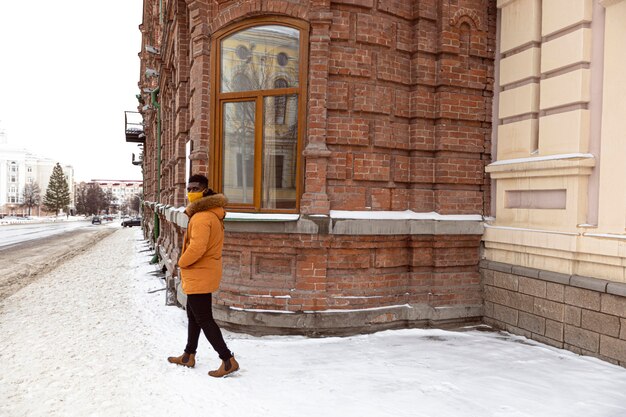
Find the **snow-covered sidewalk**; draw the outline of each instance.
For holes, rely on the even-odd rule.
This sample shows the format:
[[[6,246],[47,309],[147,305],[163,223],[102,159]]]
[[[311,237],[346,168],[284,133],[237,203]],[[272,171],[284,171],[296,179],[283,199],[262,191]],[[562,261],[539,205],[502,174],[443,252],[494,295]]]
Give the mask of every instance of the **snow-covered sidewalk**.
[[[162,282],[148,263],[150,255],[138,229],[121,229],[0,303],[0,416],[196,416],[261,417],[350,416],[473,417],[626,417],[626,370],[592,358],[582,357],[503,333],[477,331],[403,330],[343,338],[257,337],[225,332],[226,340],[242,365],[241,371],[227,379],[212,379],[206,373],[218,365],[218,358],[202,336],[195,369],[187,369],[166,363],[166,356],[183,352],[186,334],[186,315],[181,309],[164,306],[164,295]]]

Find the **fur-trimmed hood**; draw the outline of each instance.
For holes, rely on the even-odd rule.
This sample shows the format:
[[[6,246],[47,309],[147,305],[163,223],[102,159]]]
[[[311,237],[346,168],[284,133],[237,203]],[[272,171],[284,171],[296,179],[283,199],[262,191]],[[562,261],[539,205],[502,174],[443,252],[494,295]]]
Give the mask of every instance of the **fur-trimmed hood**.
[[[190,219],[197,212],[207,211],[214,208],[222,208],[226,206],[229,200],[222,194],[215,194],[208,196],[204,197],[194,202],[189,204],[185,210],[185,212]]]

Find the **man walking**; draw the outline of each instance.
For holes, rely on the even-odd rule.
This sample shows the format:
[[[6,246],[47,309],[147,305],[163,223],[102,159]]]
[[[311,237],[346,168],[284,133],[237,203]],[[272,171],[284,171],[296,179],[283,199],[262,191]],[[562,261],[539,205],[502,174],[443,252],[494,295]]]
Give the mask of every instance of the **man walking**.
[[[176,357],[168,357],[169,362],[189,367],[195,367],[195,356],[201,331],[204,333],[213,348],[218,354],[222,362],[219,369],[208,372],[211,377],[222,377],[239,370],[239,365],[225,343],[220,329],[212,316],[212,293],[218,290],[222,275],[222,250],[224,238],[224,221],[227,198],[222,194],[217,194],[208,187],[208,179],[202,175],[192,175],[188,180],[187,195],[189,203],[185,211],[189,218],[189,222],[184,238],[182,253],[178,261],[181,273],[182,287],[187,297],[188,334],[187,343],[183,355]]]

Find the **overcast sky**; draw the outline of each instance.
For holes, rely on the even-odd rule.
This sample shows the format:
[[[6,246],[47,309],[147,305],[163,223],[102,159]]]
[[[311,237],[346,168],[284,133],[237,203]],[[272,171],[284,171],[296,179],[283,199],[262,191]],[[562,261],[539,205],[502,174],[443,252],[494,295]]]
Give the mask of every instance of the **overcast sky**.
[[[139,59],[137,55],[141,47],[141,36],[138,27],[142,18],[142,0],[113,0],[101,1],[79,0],[0,0],[0,128],[5,130],[11,145],[25,148],[34,153],[73,166],[77,181],[95,179],[141,179],[141,168],[131,164],[131,154],[139,151],[136,144],[126,143],[124,133],[124,110],[136,111],[139,75]]]

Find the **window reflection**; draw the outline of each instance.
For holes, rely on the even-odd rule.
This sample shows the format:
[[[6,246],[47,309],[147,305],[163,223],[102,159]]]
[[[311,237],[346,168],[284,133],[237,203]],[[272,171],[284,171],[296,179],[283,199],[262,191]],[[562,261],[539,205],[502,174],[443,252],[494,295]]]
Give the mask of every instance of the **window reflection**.
[[[268,25],[249,28],[238,32],[226,38],[221,41],[221,92],[232,92],[274,89],[274,81],[278,75],[285,80],[289,80],[288,84],[293,87],[298,87],[299,53],[299,31],[293,28],[275,25]],[[237,83],[237,79],[243,75],[249,80],[248,84]]]
[[[223,169],[224,192],[228,197],[231,203],[252,204],[254,193],[254,153],[255,137],[254,133],[255,115],[255,103],[251,101],[225,103],[223,110],[223,140],[224,146]]]
[[[263,185],[262,208],[270,208],[292,209],[296,207],[296,178],[298,114],[297,95],[273,96],[265,97],[264,102],[263,158]],[[278,123],[276,114],[277,108],[282,114],[281,123]]]

